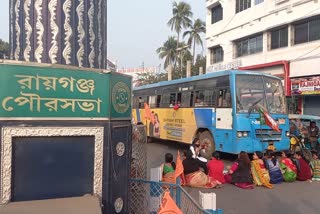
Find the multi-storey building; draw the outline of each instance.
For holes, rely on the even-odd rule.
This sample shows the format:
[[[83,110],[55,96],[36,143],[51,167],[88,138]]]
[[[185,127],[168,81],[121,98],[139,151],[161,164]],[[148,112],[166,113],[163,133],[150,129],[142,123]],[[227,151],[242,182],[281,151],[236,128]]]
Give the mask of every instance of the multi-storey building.
[[[299,110],[306,114],[320,115],[320,0],[206,0],[207,11],[207,15],[206,19],[207,27],[206,39],[208,48],[207,53],[207,72],[213,72],[233,68],[237,68],[256,71],[263,72],[282,77],[288,99],[290,113]]]

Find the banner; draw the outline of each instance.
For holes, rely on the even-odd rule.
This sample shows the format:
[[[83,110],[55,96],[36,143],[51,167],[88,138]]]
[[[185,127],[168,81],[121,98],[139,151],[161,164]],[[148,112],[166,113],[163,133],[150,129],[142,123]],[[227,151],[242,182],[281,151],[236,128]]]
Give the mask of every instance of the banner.
[[[291,79],[291,85],[292,95],[305,95],[320,94],[320,76],[315,76],[313,77],[307,77],[301,78]]]
[[[158,214],[183,214],[182,212],[176,204],[174,200],[171,197],[169,191],[165,192]]]

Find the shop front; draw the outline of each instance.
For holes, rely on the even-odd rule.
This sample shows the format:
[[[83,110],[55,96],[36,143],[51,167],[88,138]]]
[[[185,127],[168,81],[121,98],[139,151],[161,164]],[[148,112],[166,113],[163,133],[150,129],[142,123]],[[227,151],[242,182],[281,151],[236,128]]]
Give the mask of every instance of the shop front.
[[[309,56],[311,57],[302,58],[290,61],[290,68],[291,90],[291,96],[293,101],[292,103],[296,106],[296,110],[300,111],[302,114],[309,115],[313,115],[320,116],[320,69],[319,71],[320,65],[320,56]]]
[[[308,115],[313,115],[320,116],[320,75],[316,76],[313,76],[294,78],[291,79],[291,87],[292,97],[294,97],[296,101],[297,100],[301,99],[302,100],[302,104],[303,114]]]

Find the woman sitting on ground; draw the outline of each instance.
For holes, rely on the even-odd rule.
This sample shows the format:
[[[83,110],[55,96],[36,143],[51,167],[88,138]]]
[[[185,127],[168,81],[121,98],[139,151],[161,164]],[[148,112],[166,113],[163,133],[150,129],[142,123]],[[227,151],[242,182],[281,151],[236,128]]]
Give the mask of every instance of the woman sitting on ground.
[[[224,165],[223,161],[220,160],[220,157],[218,152],[213,152],[212,154],[212,158],[209,162],[207,166],[209,171],[208,175],[213,179],[214,179],[218,181],[223,184],[224,183],[226,182],[224,176],[223,172],[224,170]]]
[[[292,158],[292,154],[288,151],[283,151],[281,154],[280,163],[280,167],[283,174],[284,181],[287,182],[292,182],[296,180],[297,174],[297,170],[296,166],[291,159]]]
[[[253,189],[254,187],[253,183],[250,169],[251,167],[250,160],[247,153],[243,151],[241,151],[237,159],[229,170],[228,174],[225,177],[226,181],[233,184],[238,187],[244,189]]]
[[[251,171],[253,178],[253,180],[256,186],[264,186],[270,189],[274,187],[272,186],[274,185],[270,184],[270,178],[268,170],[266,168],[262,159],[263,157],[263,153],[258,151],[255,151],[253,155],[253,159],[251,162]]]
[[[203,157],[205,153],[205,149],[203,148],[202,147],[201,143],[199,138],[195,138],[193,141],[191,147],[190,145],[190,149],[192,153],[192,157],[198,161],[199,163],[199,167],[206,173],[204,174],[208,174],[207,163],[207,159]]]
[[[195,160],[198,156],[200,151],[200,145],[201,147],[200,143],[200,139],[198,138],[194,138],[194,139],[190,147],[190,151],[192,152],[192,156]]]
[[[302,153],[299,151],[297,151],[294,156],[295,160],[296,158],[297,172],[297,180],[302,181],[311,181],[312,176],[311,169],[309,166],[309,165],[302,157]]]
[[[267,150],[266,153],[264,163],[265,161],[265,165],[269,172],[270,178],[270,183],[273,184],[279,184],[283,182],[283,178],[282,173],[280,169],[280,165],[272,150]]]
[[[162,182],[171,183],[176,183],[175,178],[175,171],[176,165],[174,161],[173,163],[173,155],[171,153],[167,153],[166,155],[165,153],[165,164],[164,162],[161,166],[162,170]]]
[[[198,161],[200,169],[207,175],[208,175],[208,169],[207,165],[208,161],[207,159],[202,156],[204,156],[203,153],[205,152],[204,149],[201,149],[198,156],[197,156],[196,160]]]
[[[313,173],[313,177],[312,180],[319,181],[320,181],[320,161],[318,155],[319,154],[315,151],[312,151],[312,160],[310,161],[310,165],[312,169]]]
[[[185,181],[187,186],[195,187],[208,188],[213,188],[219,185],[221,183],[211,178],[201,171],[199,167],[199,162],[198,160],[193,158],[192,156],[193,154],[191,150],[188,150],[186,154],[186,159],[182,161],[184,169]]]

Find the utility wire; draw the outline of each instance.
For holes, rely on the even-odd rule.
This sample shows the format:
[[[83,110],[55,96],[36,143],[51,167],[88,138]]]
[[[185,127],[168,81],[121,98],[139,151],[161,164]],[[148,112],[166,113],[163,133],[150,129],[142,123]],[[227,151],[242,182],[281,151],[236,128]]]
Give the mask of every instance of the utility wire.
[[[292,60],[289,61],[296,61],[301,58],[302,58],[307,55],[320,48],[320,45],[319,45],[310,51],[304,54],[303,54],[300,56]],[[316,54],[314,56],[318,55],[320,54]]]

